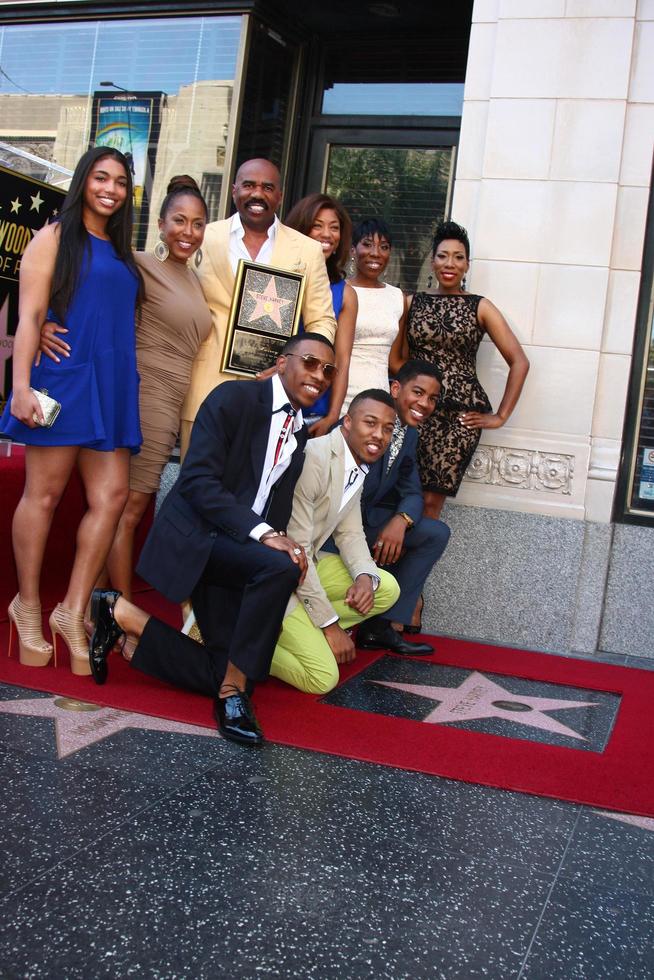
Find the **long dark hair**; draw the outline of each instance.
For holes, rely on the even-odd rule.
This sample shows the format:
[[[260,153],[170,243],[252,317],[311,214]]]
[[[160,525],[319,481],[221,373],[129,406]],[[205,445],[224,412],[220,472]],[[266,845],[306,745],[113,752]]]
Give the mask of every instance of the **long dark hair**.
[[[79,282],[85,253],[90,256],[91,246],[89,235],[83,223],[84,190],[89,173],[98,160],[109,157],[118,161],[124,168],[127,184],[126,202],[108,220],[106,230],[118,256],[134,274],[139,283],[139,300],[143,293],[142,279],[134,259],[131,244],[133,217],[133,187],[131,171],[127,161],[123,154],[111,147],[99,146],[88,150],[80,159],[76,167],[60,214],[55,220],[60,227],[59,243],[53,278],[50,306],[57,317],[63,321]]]
[[[340,240],[338,248],[326,261],[326,265],[329,278],[332,283],[337,282],[344,277],[344,271],[351,245],[352,223],[348,213],[340,202],[326,194],[318,193],[313,193],[298,201],[287,215],[284,223],[305,235],[309,236],[314,223],[319,212],[324,209],[331,209],[336,213],[340,224]]]

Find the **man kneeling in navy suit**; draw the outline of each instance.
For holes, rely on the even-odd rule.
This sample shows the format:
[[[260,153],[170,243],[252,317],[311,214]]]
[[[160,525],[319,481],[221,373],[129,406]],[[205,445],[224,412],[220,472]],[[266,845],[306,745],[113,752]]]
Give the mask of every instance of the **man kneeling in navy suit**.
[[[190,446],[177,480],[165,500],[149,534],[137,571],[171,601],[180,602],[189,596],[204,640],[204,646],[130,603],[114,590],[94,590],[91,613],[96,625],[90,648],[91,673],[100,684],[107,677],[107,655],[124,632],[136,644],[131,666],[167,682],[215,697],[215,716],[222,736],[243,744],[258,745],[263,739],[247,695],[251,682],[266,679],[289,597],[306,574],[307,560],[303,548],[285,534],[291,510],[294,488],[302,470],[307,433],[301,415],[326,389],[336,372],[333,345],[319,334],[305,333],[289,339],[276,361],[277,374],[266,381],[230,381],[217,386],[204,400],[194,424]]]
[[[396,579],[402,589],[399,600],[381,616],[369,619],[358,628],[357,647],[364,649],[387,649],[397,654],[419,656],[433,654],[432,645],[407,641],[392,623],[409,623],[429,573],[446,548],[450,534],[449,528],[441,521],[423,516],[423,496],[416,463],[417,427],[433,413],[440,393],[440,372],[429,362],[412,360],[405,363],[390,386],[397,414],[392,440],[383,457],[371,466],[365,480],[361,502],[364,528],[369,546],[377,564],[387,569]]]

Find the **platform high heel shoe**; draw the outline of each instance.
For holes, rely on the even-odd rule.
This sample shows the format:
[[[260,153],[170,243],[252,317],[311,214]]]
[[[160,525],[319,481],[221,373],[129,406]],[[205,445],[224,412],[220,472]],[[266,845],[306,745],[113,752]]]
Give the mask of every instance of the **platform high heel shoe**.
[[[83,614],[70,609],[59,603],[52,612],[49,621],[56,657],[57,636],[61,637],[69,650],[71,671],[77,675],[91,675],[91,670],[89,660],[89,641],[85,631]]]
[[[8,617],[10,622],[8,655],[11,656],[13,635],[13,630],[16,630],[19,652],[19,662],[23,665],[41,667],[46,666],[50,661],[53,655],[53,646],[44,639],[42,631],[41,603],[26,603],[18,593],[8,607]]]

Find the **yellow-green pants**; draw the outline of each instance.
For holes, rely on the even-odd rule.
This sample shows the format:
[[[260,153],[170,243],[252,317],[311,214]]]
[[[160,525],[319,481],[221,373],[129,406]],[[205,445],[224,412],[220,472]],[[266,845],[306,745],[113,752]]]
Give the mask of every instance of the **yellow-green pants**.
[[[272,675],[307,693],[324,694],[333,689],[339,681],[339,667],[321,629],[312,623],[303,606],[299,604],[284,620],[281,633],[275,649],[270,671]],[[399,598],[399,587],[394,577],[383,569],[379,569],[380,584],[374,595],[374,606],[366,618],[344,603],[346,593],[353,581],[339,555],[329,555],[319,561],[316,566],[321,583],[335,611],[338,615],[340,628],[347,629],[370,617],[379,615],[391,607]]]

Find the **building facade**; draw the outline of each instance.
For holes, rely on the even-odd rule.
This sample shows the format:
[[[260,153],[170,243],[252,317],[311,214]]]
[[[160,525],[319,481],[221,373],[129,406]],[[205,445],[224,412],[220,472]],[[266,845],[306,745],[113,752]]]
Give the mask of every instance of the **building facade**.
[[[69,169],[102,129],[103,111],[133,140],[136,109],[147,115],[147,136],[133,148],[141,197],[140,246],[150,247],[156,236],[156,213],[170,175],[190,172],[204,189],[213,219],[229,214],[231,181],[239,161],[257,154],[273,158],[286,182],[284,208],[308,191],[324,189],[341,197],[355,219],[379,212],[393,227],[396,244],[388,278],[408,290],[426,287],[430,243],[435,224],[446,213],[467,227],[473,244],[469,288],[494,300],[525,347],[532,366],[522,398],[507,426],[484,433],[461,490],[444,514],[453,531],[450,547],[429,581],[424,625],[432,631],[545,650],[654,656],[654,611],[649,592],[654,573],[654,385],[652,355],[653,210],[650,203],[654,122],[654,3],[650,0],[474,0],[443,10],[432,2],[346,4],[275,3],[72,2],[0,3],[0,145],[22,150],[26,167],[41,159]],[[491,342],[481,343],[479,374],[495,406],[503,389],[507,369]]]

